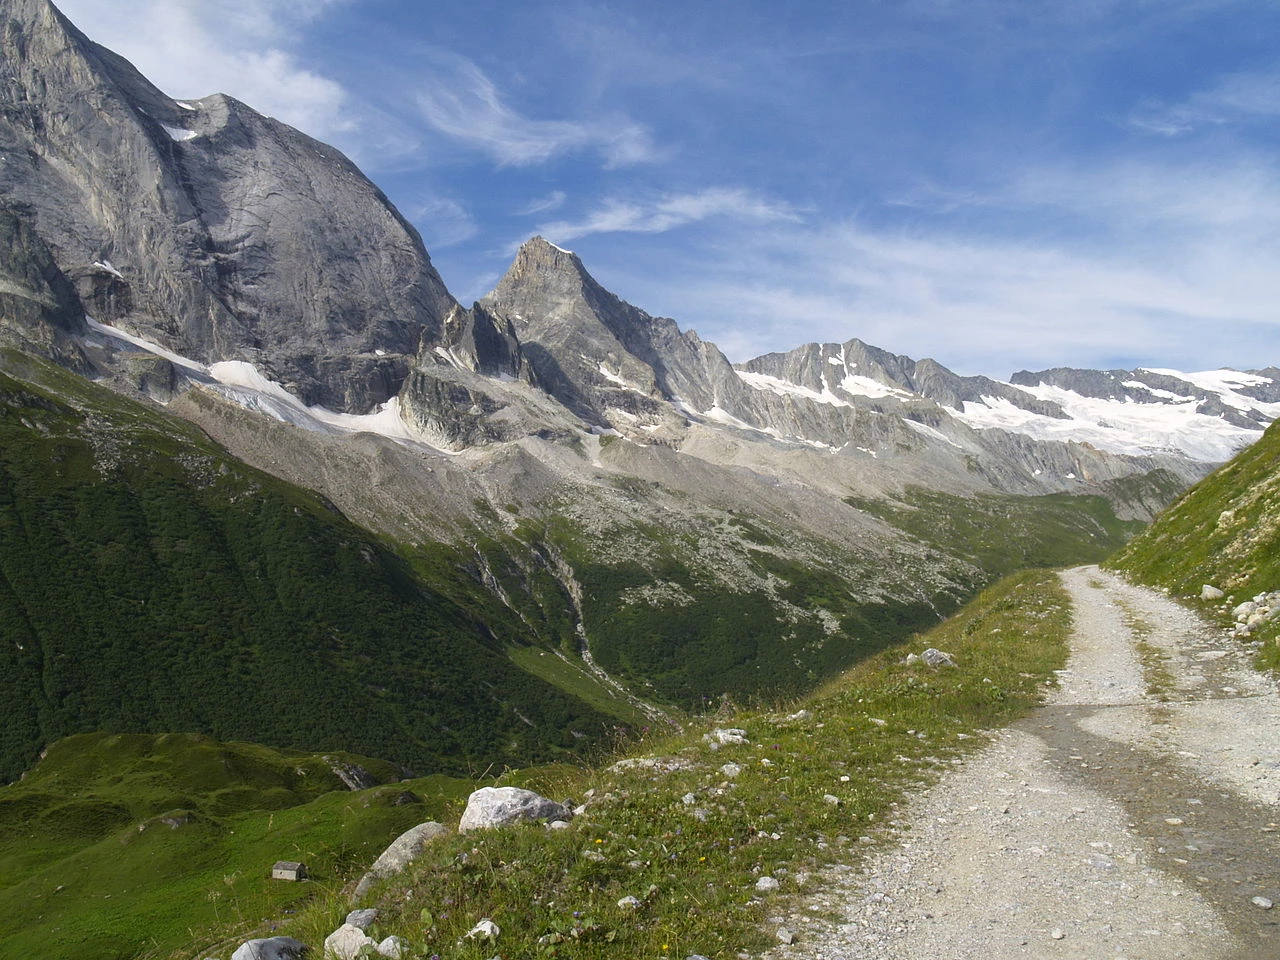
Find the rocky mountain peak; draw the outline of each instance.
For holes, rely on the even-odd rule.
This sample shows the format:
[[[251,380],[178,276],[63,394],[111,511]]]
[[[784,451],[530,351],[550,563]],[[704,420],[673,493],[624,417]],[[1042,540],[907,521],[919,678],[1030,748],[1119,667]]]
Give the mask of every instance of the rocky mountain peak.
[[[422,340],[439,340],[443,318],[455,304],[432,265],[418,233],[360,171],[339,152],[222,94],[183,102],[167,97],[124,59],[87,39],[46,0],[9,0],[0,41],[0,154],[27,161],[0,165],[0,197],[17,199],[15,208],[51,253],[91,317],[199,362],[247,360],[307,402],[359,413],[396,395]]]

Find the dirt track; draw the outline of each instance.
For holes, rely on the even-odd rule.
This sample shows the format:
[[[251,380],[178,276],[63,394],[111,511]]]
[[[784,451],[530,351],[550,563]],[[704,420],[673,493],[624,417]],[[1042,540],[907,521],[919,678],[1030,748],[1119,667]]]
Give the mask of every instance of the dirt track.
[[[1280,957],[1280,697],[1273,682],[1251,670],[1246,649],[1166,598],[1089,567],[1062,574],[1075,608],[1071,658],[1050,703],[1007,731],[911,804],[901,817],[908,825],[895,846],[878,855],[865,870],[833,869],[799,917],[783,918],[798,940],[772,952],[779,960],[1021,958],[1256,960]]]

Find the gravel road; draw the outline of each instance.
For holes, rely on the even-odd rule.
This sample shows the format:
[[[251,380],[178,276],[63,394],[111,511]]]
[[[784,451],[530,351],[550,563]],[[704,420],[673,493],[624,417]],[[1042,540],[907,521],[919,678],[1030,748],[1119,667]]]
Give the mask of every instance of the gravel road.
[[[1061,574],[1074,603],[1072,654],[1048,703],[989,744],[908,805],[896,843],[862,868],[836,868],[824,874],[800,915],[774,918],[795,933],[795,943],[771,951],[774,960],[942,960],[1024,958],[1255,960],[1280,957],[1280,700],[1274,682],[1250,669],[1247,648],[1172,601],[1090,566]]]

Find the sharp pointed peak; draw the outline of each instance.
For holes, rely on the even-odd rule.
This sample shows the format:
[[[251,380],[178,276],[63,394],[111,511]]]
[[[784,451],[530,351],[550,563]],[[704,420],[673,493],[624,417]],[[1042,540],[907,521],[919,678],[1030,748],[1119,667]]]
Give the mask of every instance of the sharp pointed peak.
[[[524,242],[519,248],[510,267],[500,282],[499,287],[513,283],[525,282],[533,278],[560,277],[562,282],[570,281],[576,284],[590,285],[595,283],[579,257],[574,253],[548,241],[540,236],[534,236]]]
[[[535,235],[521,244],[521,250],[548,250],[577,259],[577,255],[572,251],[564,248],[546,239],[540,235]]]

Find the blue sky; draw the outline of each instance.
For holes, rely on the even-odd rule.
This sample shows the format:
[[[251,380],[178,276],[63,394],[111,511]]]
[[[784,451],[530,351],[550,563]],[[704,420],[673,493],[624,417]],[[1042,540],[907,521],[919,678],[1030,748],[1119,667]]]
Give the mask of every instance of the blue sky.
[[[91,37],[129,58],[168,94],[184,98],[225,91],[348,152],[417,226],[451,292],[466,303],[490,290],[522,240],[536,233],[576,251],[603,285],[651,313],[670,316],[739,359],[812,341],[859,339],[916,358],[931,356],[961,372],[997,375],[1052,366],[1254,367],[1280,364],[1280,4],[1267,0],[914,0],[644,2],[331,0],[61,0],[59,7]]]

